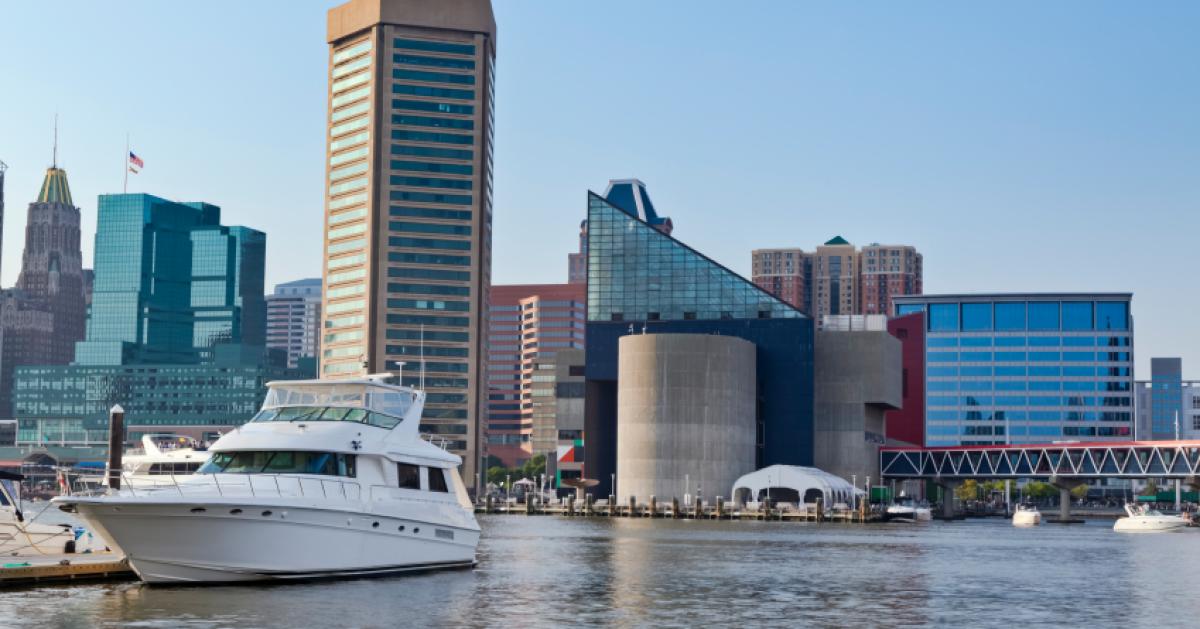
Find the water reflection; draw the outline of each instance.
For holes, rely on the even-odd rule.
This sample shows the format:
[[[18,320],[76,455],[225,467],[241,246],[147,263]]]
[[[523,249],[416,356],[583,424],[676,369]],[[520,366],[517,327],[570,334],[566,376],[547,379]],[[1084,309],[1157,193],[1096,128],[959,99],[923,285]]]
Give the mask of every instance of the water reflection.
[[[1117,535],[1106,521],[1081,526],[1016,529],[999,520],[920,525],[852,526],[765,522],[713,522],[495,517],[481,518],[485,530],[478,569],[407,577],[273,586],[150,588],[131,583],[0,591],[0,626],[282,627],[501,626],[529,627],[590,624],[685,626],[720,624],[815,625],[850,627],[949,625],[1004,627],[1061,623],[1154,627],[1190,624],[1200,607],[1188,588],[1200,574],[1200,531],[1152,535]]]

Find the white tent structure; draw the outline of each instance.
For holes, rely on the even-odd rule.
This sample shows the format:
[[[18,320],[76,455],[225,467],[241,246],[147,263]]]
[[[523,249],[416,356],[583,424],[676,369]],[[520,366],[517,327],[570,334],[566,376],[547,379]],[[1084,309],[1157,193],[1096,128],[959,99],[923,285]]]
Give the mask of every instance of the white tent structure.
[[[819,497],[827,507],[840,503],[853,504],[853,496],[866,493],[844,479],[814,467],[773,465],[742,476],[733,484],[732,495],[735,504],[740,505],[759,502],[768,496],[773,503],[786,502],[795,504],[814,503]]]

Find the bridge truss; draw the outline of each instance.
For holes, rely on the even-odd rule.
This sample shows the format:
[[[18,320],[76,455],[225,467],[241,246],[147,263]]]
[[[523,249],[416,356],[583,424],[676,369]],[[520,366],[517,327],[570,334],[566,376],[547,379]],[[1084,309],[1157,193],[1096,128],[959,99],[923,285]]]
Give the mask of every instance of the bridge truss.
[[[886,478],[964,479],[971,478],[1168,478],[1191,479],[1200,476],[1200,441],[1144,441],[1134,442],[1005,445],[926,448],[883,447],[880,452],[882,476]]]

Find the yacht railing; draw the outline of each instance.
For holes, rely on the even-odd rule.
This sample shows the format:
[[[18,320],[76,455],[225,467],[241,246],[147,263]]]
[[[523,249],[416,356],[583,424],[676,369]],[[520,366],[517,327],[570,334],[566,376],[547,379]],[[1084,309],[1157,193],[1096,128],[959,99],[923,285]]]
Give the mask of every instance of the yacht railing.
[[[338,501],[361,501],[361,488],[358,482],[339,479],[276,474],[191,474],[178,477],[171,475],[158,478],[134,478],[121,473],[121,491],[135,497],[152,495],[164,492],[175,493],[182,497],[209,495],[215,494],[222,497],[254,497],[315,498]]]
[[[448,450],[449,446],[449,440],[440,435],[425,433],[420,433],[420,437],[443,450]]]

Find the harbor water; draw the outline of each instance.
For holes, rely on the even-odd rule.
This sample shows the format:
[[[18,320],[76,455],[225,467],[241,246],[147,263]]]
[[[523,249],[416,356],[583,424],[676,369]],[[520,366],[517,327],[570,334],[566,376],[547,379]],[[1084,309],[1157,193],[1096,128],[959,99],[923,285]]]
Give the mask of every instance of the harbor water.
[[[411,576],[270,586],[148,587],[133,582],[0,590],[0,626],[9,627],[527,627],[583,625],[682,626],[732,625],[861,627],[950,625],[976,627],[1039,626],[1069,620],[1073,626],[1172,627],[1196,626],[1200,603],[1193,590],[1200,579],[1200,529],[1161,534],[1116,534],[1110,520],[1019,529],[998,518],[947,523],[864,525],[499,516],[481,516],[484,533],[477,569]]]

